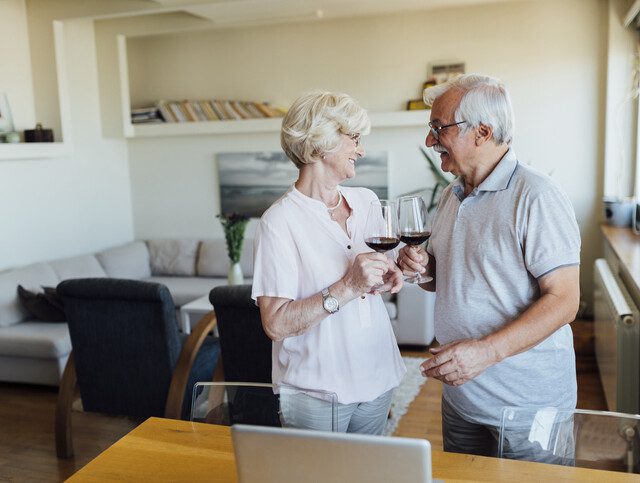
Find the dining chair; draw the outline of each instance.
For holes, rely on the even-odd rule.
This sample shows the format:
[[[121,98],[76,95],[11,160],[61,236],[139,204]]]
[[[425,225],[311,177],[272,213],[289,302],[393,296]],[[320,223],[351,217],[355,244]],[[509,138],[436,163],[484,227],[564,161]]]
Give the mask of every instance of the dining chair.
[[[546,463],[634,473],[640,473],[640,416],[615,412],[575,409],[520,407],[504,407],[499,430],[498,456],[502,458],[526,460]]]
[[[305,390],[281,384],[277,388],[273,384],[236,382],[199,382],[194,385],[192,401],[191,421],[223,425],[246,424],[277,427],[285,426],[302,428],[299,410],[304,411],[304,401],[314,401],[314,410],[326,427],[318,428],[325,431],[337,431],[338,404],[336,394],[323,391]],[[296,404],[291,403],[296,399]]]
[[[218,340],[208,336],[215,324],[215,317],[204,317],[189,337],[179,334],[174,303],[167,287],[156,283],[110,278],[69,279],[60,283],[57,290],[63,301],[71,338],[72,350],[62,376],[56,409],[55,431],[57,455],[63,459],[73,456],[71,429],[71,408],[78,386],[84,411],[131,417],[140,420],[155,416],[177,419],[189,419],[193,384],[199,380],[212,380],[219,353]]]
[[[251,298],[251,285],[238,285],[236,286],[218,286],[210,291],[209,298],[216,314],[218,331],[220,340],[221,358],[225,380],[271,384],[272,356],[272,342],[265,333],[262,325],[259,309]]]

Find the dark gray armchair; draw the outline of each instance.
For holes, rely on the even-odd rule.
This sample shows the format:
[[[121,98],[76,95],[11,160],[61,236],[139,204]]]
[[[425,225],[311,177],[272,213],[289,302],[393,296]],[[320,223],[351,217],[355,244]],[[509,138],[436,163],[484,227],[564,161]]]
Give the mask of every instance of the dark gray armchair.
[[[168,289],[164,285],[140,281],[106,278],[66,280],[60,283],[57,289],[64,303],[72,344],[72,352],[65,368],[60,386],[56,412],[56,449],[59,457],[73,456],[71,433],[71,406],[78,386],[85,411],[143,419],[153,416],[181,419],[189,419],[193,384],[198,381],[211,381],[219,354],[218,340],[207,336],[215,324],[215,317],[204,318],[190,336],[181,336],[178,331],[174,303]]]

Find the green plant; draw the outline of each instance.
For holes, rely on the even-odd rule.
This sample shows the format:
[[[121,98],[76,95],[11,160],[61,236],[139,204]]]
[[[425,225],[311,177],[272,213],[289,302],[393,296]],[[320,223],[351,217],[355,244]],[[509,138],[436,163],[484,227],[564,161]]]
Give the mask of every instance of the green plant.
[[[250,218],[242,214],[232,213],[230,214],[222,214],[216,216],[219,218],[224,230],[228,253],[228,255],[232,263],[238,263],[240,260],[246,226]]]
[[[454,178],[450,179],[444,174],[437,164],[437,160],[431,151],[422,145],[418,145],[420,150],[426,159],[430,170],[434,177],[436,182],[432,190],[431,196],[427,208],[430,211],[437,206],[441,192],[445,187],[449,185]]]

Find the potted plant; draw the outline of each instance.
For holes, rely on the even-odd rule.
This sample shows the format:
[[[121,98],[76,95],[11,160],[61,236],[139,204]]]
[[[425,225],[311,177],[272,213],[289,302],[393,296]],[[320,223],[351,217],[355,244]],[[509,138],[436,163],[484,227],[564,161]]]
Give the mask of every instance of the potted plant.
[[[230,214],[221,214],[216,216],[219,217],[224,230],[228,254],[230,261],[230,265],[228,273],[228,281],[229,285],[238,285],[244,282],[240,261],[246,226],[250,218],[242,214],[232,213]]]

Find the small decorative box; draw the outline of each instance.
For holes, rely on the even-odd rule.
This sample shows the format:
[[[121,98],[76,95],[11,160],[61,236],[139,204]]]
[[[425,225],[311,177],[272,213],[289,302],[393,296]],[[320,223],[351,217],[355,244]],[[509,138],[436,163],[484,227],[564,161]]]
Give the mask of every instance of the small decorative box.
[[[38,122],[34,130],[25,130],[24,133],[25,142],[54,142],[53,130],[43,128],[41,124]]]

